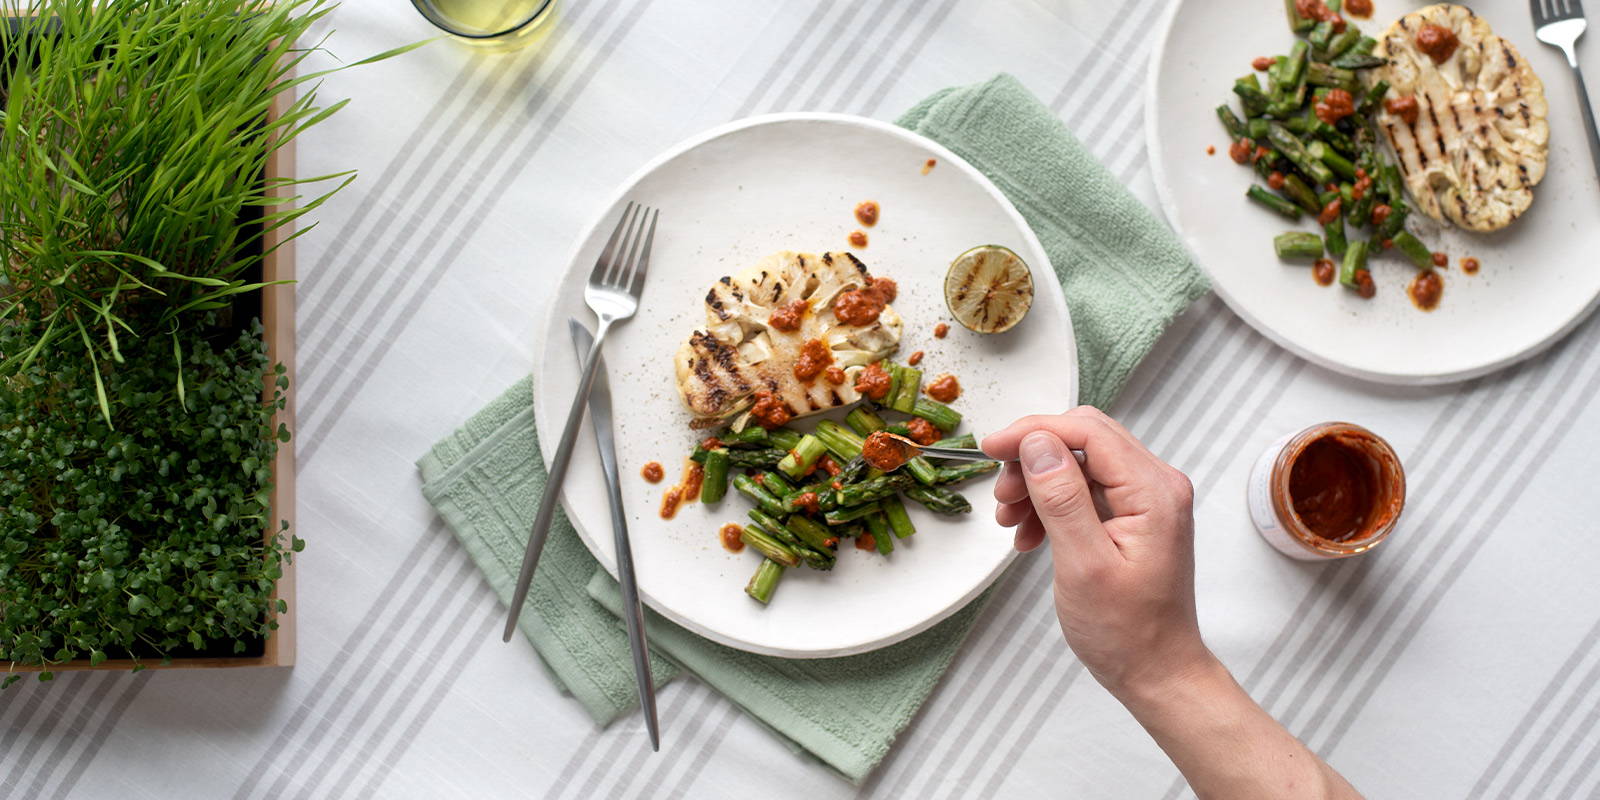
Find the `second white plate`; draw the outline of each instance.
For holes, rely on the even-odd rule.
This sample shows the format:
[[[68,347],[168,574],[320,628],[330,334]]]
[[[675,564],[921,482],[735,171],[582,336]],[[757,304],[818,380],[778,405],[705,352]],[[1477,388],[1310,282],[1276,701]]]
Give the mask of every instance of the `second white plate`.
[[[1287,52],[1293,41],[1277,0],[1183,0],[1174,7],[1151,65],[1145,118],[1154,179],[1166,216],[1213,281],[1214,288],[1236,313],[1272,340],[1317,364],[1361,378],[1396,384],[1426,384],[1462,380],[1498,369],[1534,354],[1569,332],[1599,301],[1600,198],[1567,66],[1560,54],[1533,39],[1526,4],[1503,3],[1476,9],[1531,62],[1546,85],[1551,133],[1548,171],[1528,213],[1506,230],[1488,235],[1422,226],[1420,213],[1408,225],[1429,245],[1450,255],[1442,301],[1434,312],[1418,311],[1404,292],[1416,269],[1395,252],[1371,260],[1379,295],[1367,301],[1338,286],[1318,287],[1306,265],[1281,263],[1273,253],[1272,237],[1288,229],[1313,230],[1304,220],[1298,227],[1246,200],[1245,191],[1255,173],[1229,160],[1226,138],[1213,109],[1225,101],[1238,110],[1230,90],[1233,79],[1250,71],[1252,57]],[[1379,10],[1386,18],[1357,22],[1368,33],[1381,32],[1391,20],[1423,4],[1384,2]],[[1477,257],[1483,265],[1478,275],[1464,275],[1458,266],[1463,256]]]

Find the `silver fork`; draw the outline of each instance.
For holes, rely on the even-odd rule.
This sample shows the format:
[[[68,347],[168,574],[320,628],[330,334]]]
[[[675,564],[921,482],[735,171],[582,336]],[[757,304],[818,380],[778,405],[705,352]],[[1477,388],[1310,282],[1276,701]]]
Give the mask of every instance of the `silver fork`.
[[[1563,51],[1574,74],[1590,150],[1597,178],[1600,178],[1600,134],[1597,130],[1596,121],[1576,55],[1575,45],[1587,28],[1580,0],[1529,0],[1537,39]]]
[[[596,375],[599,354],[608,331],[614,323],[630,318],[637,312],[641,292],[646,278],[658,211],[629,202],[596,263],[584,292],[585,302],[600,320],[583,364],[579,385],[551,465],[537,515],[531,530],[521,568],[511,600],[508,619],[503,632],[503,640],[509,642],[513,635],[545,542],[559,497],[560,489],[572,456],[575,440]]]

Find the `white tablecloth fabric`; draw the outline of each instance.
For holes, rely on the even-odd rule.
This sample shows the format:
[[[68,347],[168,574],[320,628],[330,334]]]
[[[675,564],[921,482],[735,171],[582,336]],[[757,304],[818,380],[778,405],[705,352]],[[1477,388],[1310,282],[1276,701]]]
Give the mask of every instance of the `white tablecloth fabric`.
[[[413,459],[530,367],[533,331],[574,237],[617,183],[656,152],[706,127],[756,112],[815,108],[891,118],[931,91],[1012,71],[1154,208],[1141,119],[1148,50],[1168,0],[835,0],[787,4],[710,0],[565,0],[545,42],[512,55],[485,56],[445,40],[397,60],[329,77],[322,92],[355,101],[300,142],[305,174],[359,168],[361,179],[330,203],[300,248],[299,481],[299,664],[293,670],[67,674],[0,693],[0,797],[166,798],[403,797],[1175,797],[1185,791],[1164,756],[1070,656],[1050,607],[1044,556],[1022,560],[940,688],[873,780],[857,789],[795,755],[705,687],[685,678],[661,693],[664,751],[652,756],[637,717],[601,731],[553,687],[525,641],[499,642],[500,605],[418,493]],[[1600,323],[1583,324],[1566,342],[1523,366],[1459,386],[1403,390],[1362,384],[1308,365],[1269,343],[1210,296],[1179,321],[1113,410],[1158,453],[1189,472],[1198,490],[1198,596],[1206,639],[1267,708],[1373,797],[1594,796],[1600,783],[1600,480]],[[1407,463],[1412,500],[1393,540],[1374,556],[1332,566],[1291,563],[1253,533],[1243,503],[1245,473],[1261,448],[1283,433],[1328,418],[1360,422],[1389,437]],[[329,18],[331,52],[348,61],[432,33],[402,0],[352,0]],[[1523,2],[1479,3],[1522,47],[1535,47]],[[1553,108],[1570,110],[1571,77],[1545,74]],[[1209,120],[1196,120],[1195,152],[1224,139]]]

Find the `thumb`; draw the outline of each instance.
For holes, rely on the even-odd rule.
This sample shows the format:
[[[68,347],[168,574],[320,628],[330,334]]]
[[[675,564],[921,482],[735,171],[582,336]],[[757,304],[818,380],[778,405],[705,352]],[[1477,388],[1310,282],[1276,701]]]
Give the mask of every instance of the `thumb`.
[[[1032,504],[1054,548],[1064,548],[1079,557],[1108,555],[1115,546],[1102,526],[1086,479],[1067,445],[1049,431],[1037,430],[1026,435],[1019,444],[1018,457]]]

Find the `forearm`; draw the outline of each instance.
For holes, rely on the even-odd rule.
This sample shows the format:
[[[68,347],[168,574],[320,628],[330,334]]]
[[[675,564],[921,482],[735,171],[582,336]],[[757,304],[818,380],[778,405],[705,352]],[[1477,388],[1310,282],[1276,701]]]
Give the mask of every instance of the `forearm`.
[[[1360,798],[1352,786],[1256,704],[1216,659],[1210,658],[1191,672],[1159,685],[1135,687],[1115,693],[1175,764],[1200,798]]]

